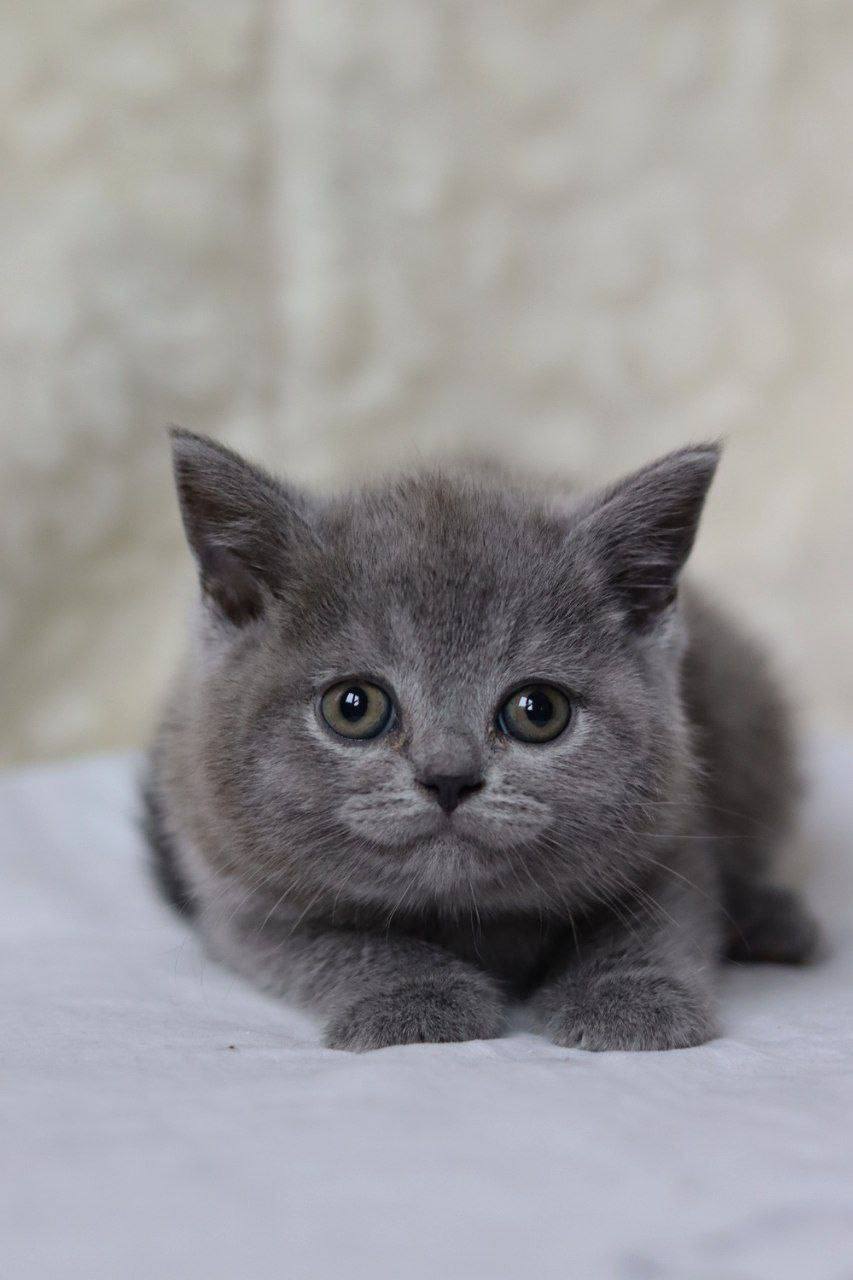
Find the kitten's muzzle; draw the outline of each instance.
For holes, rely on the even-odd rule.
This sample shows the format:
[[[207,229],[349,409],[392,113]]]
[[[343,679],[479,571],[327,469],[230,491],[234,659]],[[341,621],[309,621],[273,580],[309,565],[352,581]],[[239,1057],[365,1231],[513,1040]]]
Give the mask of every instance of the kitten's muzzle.
[[[471,771],[460,773],[433,773],[416,778],[417,784],[429,794],[445,813],[449,814],[455,810],[462,801],[470,797],[482,789],[484,782],[481,774]]]

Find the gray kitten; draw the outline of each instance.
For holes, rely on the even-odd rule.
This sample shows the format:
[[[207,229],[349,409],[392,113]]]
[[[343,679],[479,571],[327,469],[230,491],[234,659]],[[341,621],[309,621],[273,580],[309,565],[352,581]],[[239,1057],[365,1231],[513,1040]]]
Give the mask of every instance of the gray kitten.
[[[270,992],[288,996],[322,1015],[328,1046],[362,1051],[396,1043],[461,1040],[500,1035],[509,1001],[524,1000],[539,1027],[558,1044],[594,1049],[666,1049],[699,1044],[715,1034],[713,982],[719,957],[802,962],[815,948],[815,926],[791,894],[772,883],[774,857],[791,830],[798,789],[786,716],[758,652],[709,604],[677,586],[718,460],[718,447],[704,444],[671,454],[599,494],[569,503],[500,480],[427,474],[327,500],[299,494],[210,440],[174,431],[175,472],[183,520],[202,583],[189,655],[173,686],[146,785],[147,830],[162,884],[172,901],[193,917],[210,950]]]

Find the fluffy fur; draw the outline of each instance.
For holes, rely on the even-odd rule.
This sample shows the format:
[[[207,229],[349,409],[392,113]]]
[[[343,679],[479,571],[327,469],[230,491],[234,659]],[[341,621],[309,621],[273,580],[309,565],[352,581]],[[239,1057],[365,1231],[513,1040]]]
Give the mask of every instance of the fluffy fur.
[[[715,445],[684,448],[593,497],[572,501],[514,487],[505,480],[427,474],[324,501],[297,493],[211,441],[177,430],[173,435],[177,494],[202,585],[188,656],[171,690],[146,785],[147,831],[163,887],[174,904],[191,914],[212,952],[266,988],[319,1012],[329,1046],[350,1049],[499,1035],[509,1000],[525,1000],[538,1025],[558,1043],[593,1049],[663,1049],[698,1044],[714,1034],[714,976],[719,956],[798,961],[814,950],[814,926],[789,893],[772,884],[774,857],[791,831],[798,790],[787,717],[759,653],[709,604],[677,586],[719,457]],[[397,711],[388,732],[366,742],[340,738],[322,721],[317,700],[332,683],[353,676],[388,689]],[[495,714],[508,693],[534,680],[569,692],[573,713],[567,731],[547,744],[522,744],[502,732]],[[425,780],[449,775],[477,781],[449,814]]]

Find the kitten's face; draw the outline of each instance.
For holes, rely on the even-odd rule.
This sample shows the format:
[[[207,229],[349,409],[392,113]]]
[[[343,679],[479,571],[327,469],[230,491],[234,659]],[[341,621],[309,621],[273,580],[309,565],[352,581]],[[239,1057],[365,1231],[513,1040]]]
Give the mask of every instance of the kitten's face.
[[[450,912],[570,909],[619,889],[640,856],[640,836],[651,820],[660,829],[658,804],[679,794],[685,753],[676,685],[677,647],[659,538],[652,570],[644,553],[645,596],[615,585],[609,549],[592,507],[568,518],[509,493],[428,477],[360,498],[300,511],[290,522],[258,588],[258,546],[237,563],[199,552],[208,598],[198,746],[223,839],[213,859],[248,885],[265,879],[271,892],[305,908],[360,903],[388,914],[431,907]]]

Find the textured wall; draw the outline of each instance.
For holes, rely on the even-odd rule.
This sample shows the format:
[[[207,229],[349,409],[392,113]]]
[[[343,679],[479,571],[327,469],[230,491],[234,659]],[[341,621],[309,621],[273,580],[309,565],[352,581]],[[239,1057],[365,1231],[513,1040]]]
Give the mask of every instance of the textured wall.
[[[731,444],[697,556],[697,570],[773,639],[808,716],[817,722],[852,725],[853,372],[853,7],[845,0],[622,0],[609,4],[540,0],[347,0],[178,0],[167,6],[133,0],[33,0],[6,10],[0,41],[0,362],[3,402],[0,466],[0,636],[3,688],[0,753],[18,759],[135,742],[145,733],[178,642],[188,576],[169,490],[161,423],[173,419],[240,444],[308,481],[338,480],[407,458],[481,445],[543,468],[609,474],[692,438],[725,433]]]

